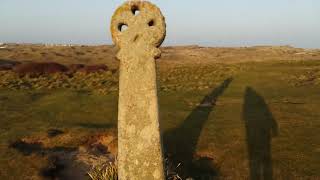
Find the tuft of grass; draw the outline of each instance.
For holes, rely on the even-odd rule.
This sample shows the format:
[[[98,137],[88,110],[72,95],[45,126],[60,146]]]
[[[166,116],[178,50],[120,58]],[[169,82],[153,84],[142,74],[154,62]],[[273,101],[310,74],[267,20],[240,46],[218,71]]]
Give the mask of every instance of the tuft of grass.
[[[96,166],[92,168],[92,169],[88,174],[91,179],[92,180],[118,180],[118,174],[117,163],[108,162],[110,163]],[[173,165],[172,162],[171,163],[167,157],[165,160],[165,174],[167,178],[165,179],[170,180],[182,180],[182,179],[177,172],[179,167],[182,164],[180,163],[176,166]]]
[[[88,174],[92,180],[118,180],[118,173],[117,164],[115,163],[110,163],[106,165],[100,165],[93,168]]]
[[[285,80],[286,80],[292,85],[297,87],[298,86],[315,85],[316,85],[320,84],[320,68],[318,67],[310,67],[312,68],[307,68],[300,71],[296,73],[291,74],[288,76],[287,76]]]

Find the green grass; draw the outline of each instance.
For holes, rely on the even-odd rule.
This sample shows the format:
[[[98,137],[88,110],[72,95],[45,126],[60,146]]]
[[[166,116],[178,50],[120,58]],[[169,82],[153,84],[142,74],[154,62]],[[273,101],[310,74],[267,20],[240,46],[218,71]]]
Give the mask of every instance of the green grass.
[[[307,83],[303,83],[304,79],[294,78],[318,70],[320,66],[320,62],[316,61],[278,62],[270,62],[250,63],[226,65],[220,64],[169,67],[159,66],[159,94],[160,114],[166,153],[171,154],[174,165],[181,162],[181,175],[190,174],[198,178],[213,175],[233,179],[247,179],[251,176],[254,180],[261,176],[267,178],[273,175],[274,179],[320,179],[320,110],[320,86],[317,77],[311,80],[306,78]],[[49,89],[44,86],[40,88],[29,88],[25,90],[3,87],[0,94],[0,179],[39,179],[39,169],[46,164],[46,159],[33,155],[26,156],[9,147],[10,142],[28,136],[34,136],[38,134],[45,134],[48,129],[54,128],[77,134],[68,142],[59,141],[55,144],[66,147],[77,147],[81,142],[81,138],[117,125],[117,91],[110,90],[115,84],[105,86],[107,93],[101,93],[94,88],[102,85],[98,83],[82,89],[81,87],[61,87]],[[206,102],[211,102],[213,106],[205,106]]]

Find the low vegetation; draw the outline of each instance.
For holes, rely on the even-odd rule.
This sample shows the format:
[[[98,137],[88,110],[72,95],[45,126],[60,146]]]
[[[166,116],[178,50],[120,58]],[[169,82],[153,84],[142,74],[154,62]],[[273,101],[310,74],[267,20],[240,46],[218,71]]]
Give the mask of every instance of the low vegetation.
[[[117,165],[112,163],[109,163],[109,164],[101,166],[94,167],[88,174],[92,180],[118,180],[118,174]]]
[[[197,47],[173,48],[165,48],[162,59],[158,60],[158,77],[160,117],[167,168],[166,173],[170,178],[219,179],[320,179],[320,137],[318,132],[320,127],[320,95],[319,72],[320,62],[316,51],[306,51],[287,47],[283,49],[266,47],[232,49],[223,48],[210,50]],[[117,115],[118,79],[117,62],[112,60],[114,50],[107,47],[46,47],[18,46],[9,50],[1,50],[0,58],[6,59],[6,63],[16,61],[25,63],[27,58],[31,62],[43,61],[39,57],[49,57],[66,66],[77,63],[76,56],[82,61],[94,54],[99,58],[105,55],[111,60],[105,60],[108,70],[99,72],[87,73],[82,72],[43,74],[38,76],[22,75],[7,69],[0,72],[0,179],[77,179],[100,178],[106,175],[116,176],[116,165],[104,166],[114,161],[117,150],[116,137]],[[211,56],[219,54],[219,58],[198,61],[204,52],[211,52]],[[261,62],[261,56],[252,56],[260,52],[278,57],[272,61],[269,56]],[[194,54],[183,63],[180,51]],[[101,64],[102,60],[96,59],[83,64]],[[242,58],[239,63],[234,60],[237,55]],[[251,61],[242,61],[246,57]],[[24,56],[20,53],[30,54]]]

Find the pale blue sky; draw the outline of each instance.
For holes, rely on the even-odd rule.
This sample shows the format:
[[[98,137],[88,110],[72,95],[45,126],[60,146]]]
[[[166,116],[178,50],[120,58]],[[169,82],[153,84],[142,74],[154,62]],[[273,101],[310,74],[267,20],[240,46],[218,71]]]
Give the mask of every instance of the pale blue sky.
[[[292,45],[297,47],[312,48],[320,48],[320,0],[153,0],[162,10],[167,22],[167,37],[164,45],[177,45],[196,44],[206,46],[239,46],[262,45]],[[125,1],[117,0],[0,0],[0,42],[50,43],[96,44],[111,44],[111,40],[109,28],[110,20],[115,8]]]

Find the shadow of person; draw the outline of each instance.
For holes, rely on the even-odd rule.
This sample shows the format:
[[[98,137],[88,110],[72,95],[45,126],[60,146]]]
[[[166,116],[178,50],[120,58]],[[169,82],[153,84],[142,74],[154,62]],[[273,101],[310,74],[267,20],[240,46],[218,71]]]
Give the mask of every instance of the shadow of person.
[[[273,176],[271,150],[271,138],[278,135],[278,126],[275,120],[262,96],[259,95],[256,91],[249,87],[247,87],[245,93],[243,108],[243,119],[245,123],[248,153],[250,173],[250,180],[271,180]]]
[[[203,173],[199,168],[195,167],[193,162],[196,148],[199,137],[204,124],[208,120],[210,112],[212,111],[219,96],[221,96],[226,89],[232,81],[232,78],[228,78],[221,84],[207,95],[203,98],[199,105],[190,113],[181,125],[177,128],[164,133],[163,138],[165,152],[168,157],[167,157],[174,165],[180,164],[180,168],[179,173],[180,176],[199,175],[199,173]],[[203,168],[207,171],[213,171],[210,173],[215,173],[214,169]]]

